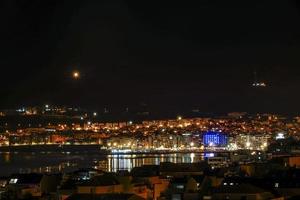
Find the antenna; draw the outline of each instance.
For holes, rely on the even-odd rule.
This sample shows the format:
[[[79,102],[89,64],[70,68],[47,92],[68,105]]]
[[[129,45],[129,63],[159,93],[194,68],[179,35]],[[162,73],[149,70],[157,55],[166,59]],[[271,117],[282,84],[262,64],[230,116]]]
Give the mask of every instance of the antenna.
[[[258,70],[254,69],[254,81],[252,85],[254,87],[265,87],[268,85],[263,81],[258,81],[257,75],[257,71]]]

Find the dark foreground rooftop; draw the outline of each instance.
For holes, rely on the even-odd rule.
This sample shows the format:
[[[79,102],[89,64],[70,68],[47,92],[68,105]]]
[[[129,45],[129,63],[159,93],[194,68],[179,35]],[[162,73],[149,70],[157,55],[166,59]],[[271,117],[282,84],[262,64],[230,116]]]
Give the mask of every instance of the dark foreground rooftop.
[[[136,195],[132,194],[75,194],[67,198],[67,200],[91,200],[89,199],[98,200],[144,200],[144,199]]]

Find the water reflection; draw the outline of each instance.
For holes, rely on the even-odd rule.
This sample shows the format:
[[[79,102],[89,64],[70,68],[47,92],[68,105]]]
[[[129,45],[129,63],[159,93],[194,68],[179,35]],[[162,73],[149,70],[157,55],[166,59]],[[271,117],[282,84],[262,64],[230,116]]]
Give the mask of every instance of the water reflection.
[[[2,153],[0,160],[0,176],[6,176],[13,173],[28,173],[32,172],[41,173],[49,173],[70,172],[79,168],[93,168],[105,171],[114,172],[121,170],[131,170],[132,168],[144,165],[158,165],[162,162],[183,163],[195,163],[204,160],[204,154],[200,153],[184,153],[162,154],[130,154],[126,155],[122,154],[105,155],[82,153],[69,153],[71,152],[53,153],[46,152],[40,153],[20,153],[16,154],[10,153]]]
[[[201,154],[189,153],[183,154],[177,153],[173,153],[175,154],[142,154],[138,155],[134,154],[128,155],[108,155],[107,160],[108,165],[106,166],[104,170],[106,170],[110,172],[115,172],[119,170],[129,170],[129,171],[134,167],[138,167],[144,165],[158,165],[162,162],[183,163],[191,163],[198,162],[204,159],[203,155]],[[102,168],[97,166],[97,170]]]
[[[11,159],[10,154],[10,152],[5,152],[3,155],[3,159],[5,163],[10,163]]]

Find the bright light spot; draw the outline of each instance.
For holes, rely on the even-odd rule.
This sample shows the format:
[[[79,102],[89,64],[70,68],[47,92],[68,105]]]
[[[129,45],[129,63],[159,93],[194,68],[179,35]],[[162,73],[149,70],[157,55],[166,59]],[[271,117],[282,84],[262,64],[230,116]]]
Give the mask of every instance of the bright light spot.
[[[268,85],[264,82],[256,82],[251,85],[254,87],[265,87]]]
[[[18,181],[18,179],[16,178],[14,179],[10,179],[9,183],[12,184],[16,184]]]
[[[281,139],[285,139],[284,133],[278,133],[275,138],[276,140]]]
[[[195,154],[196,153],[192,153],[190,154],[191,160],[192,164],[194,162]]]
[[[213,153],[205,153],[204,156],[206,158],[211,158],[215,156],[215,154]]]
[[[75,71],[73,73],[73,78],[78,79],[80,76],[79,72]]]
[[[177,117],[178,120],[182,120],[182,117],[180,116]]]
[[[194,142],[191,142],[190,145],[192,148],[194,146]]]
[[[268,145],[267,142],[264,142],[263,145],[265,147],[269,146]]]
[[[246,142],[246,147],[250,147],[251,145],[251,143],[250,142]]]
[[[94,111],[93,116],[97,116],[97,112],[95,112]]]

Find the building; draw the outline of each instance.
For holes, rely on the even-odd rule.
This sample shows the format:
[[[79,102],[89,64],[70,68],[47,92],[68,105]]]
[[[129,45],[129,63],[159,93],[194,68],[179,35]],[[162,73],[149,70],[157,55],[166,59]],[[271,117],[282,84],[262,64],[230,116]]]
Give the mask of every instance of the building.
[[[246,184],[242,183],[243,184],[226,183],[224,186],[225,182],[223,185],[213,191],[212,199],[251,199],[256,200],[267,199],[271,199],[275,197],[272,193],[258,187],[254,186],[250,184]]]
[[[203,143],[205,147],[226,147],[228,142],[228,137],[224,133],[216,132],[212,132],[210,131],[203,134]]]
[[[92,179],[81,184],[77,186],[77,193],[80,194],[104,194],[115,193],[119,193],[123,192],[123,187],[120,183],[116,178],[116,177],[110,174],[103,174],[105,175],[97,176],[93,177]]]
[[[29,195],[33,197],[41,197],[42,193],[41,186],[43,175],[41,174],[15,174],[17,175],[12,175],[9,180],[8,186],[7,186],[10,190],[15,191],[18,198],[24,198],[24,196]]]

